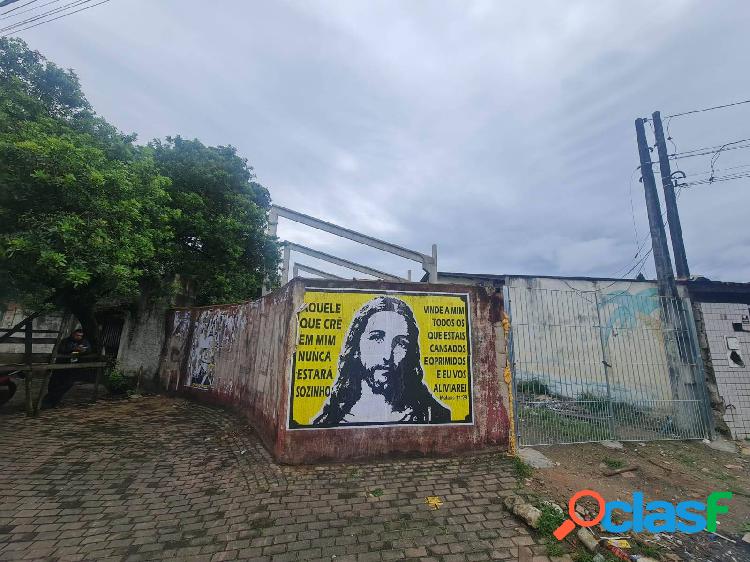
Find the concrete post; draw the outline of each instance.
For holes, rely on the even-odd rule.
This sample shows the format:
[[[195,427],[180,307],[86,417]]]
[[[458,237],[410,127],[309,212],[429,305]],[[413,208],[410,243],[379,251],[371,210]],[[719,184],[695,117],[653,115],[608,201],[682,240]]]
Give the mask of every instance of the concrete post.
[[[289,282],[290,251],[289,244],[284,243],[283,256],[281,277],[281,285],[285,284]]]
[[[429,283],[437,283],[438,279],[437,252],[437,245],[433,243],[432,248],[432,255],[431,262],[428,267],[429,267]]]

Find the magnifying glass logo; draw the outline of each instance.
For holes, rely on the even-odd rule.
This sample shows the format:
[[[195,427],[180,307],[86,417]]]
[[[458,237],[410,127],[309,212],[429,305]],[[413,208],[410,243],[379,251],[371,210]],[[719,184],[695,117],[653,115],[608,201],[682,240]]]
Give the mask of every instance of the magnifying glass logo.
[[[581,490],[572,496],[569,501],[569,515],[570,519],[566,519],[552,534],[560,541],[561,541],[578,526],[583,527],[591,527],[600,523],[605,514],[605,502],[602,496],[598,493],[592,490]],[[595,518],[591,520],[587,520],[581,519],[575,509],[577,503],[581,498],[587,496],[593,498],[598,504],[598,512]]]

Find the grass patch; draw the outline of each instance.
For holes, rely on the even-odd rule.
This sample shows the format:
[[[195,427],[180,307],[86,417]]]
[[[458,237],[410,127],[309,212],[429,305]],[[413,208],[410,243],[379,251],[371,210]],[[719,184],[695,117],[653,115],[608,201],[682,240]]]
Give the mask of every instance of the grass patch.
[[[541,516],[538,522],[538,531],[541,535],[549,556],[561,556],[567,553],[567,549],[565,548],[564,544],[554,538],[553,533],[563,522],[564,516],[557,510],[549,505],[540,506]]]
[[[555,539],[547,541],[546,546],[548,556],[553,557],[560,557],[567,553],[567,551],[562,545],[562,544]]]
[[[660,559],[660,554],[663,550],[660,546],[638,543],[637,548],[638,553],[651,558]]]
[[[516,391],[519,393],[535,395],[552,395],[548,386],[548,385],[536,378],[526,380],[518,381],[516,385]]]
[[[585,421],[559,412],[552,411],[546,408],[522,407],[518,409],[519,425],[523,426],[525,434],[535,437],[539,436],[543,442],[568,443],[603,440],[611,437],[605,424]]]
[[[572,554],[571,556],[574,562],[594,562],[596,554],[591,553],[582,548]],[[604,550],[601,554],[606,562],[620,562],[620,560],[610,553]]]
[[[581,402],[580,406],[584,410],[592,414],[600,414],[609,413],[609,402],[606,396],[598,395],[588,391],[584,391],[577,396],[577,401]]]
[[[538,524],[538,531],[546,538],[552,537],[553,532],[561,525],[565,518],[564,515],[559,512],[555,509],[547,505],[545,505],[540,508],[541,514]]]
[[[379,497],[383,495],[384,493],[383,489],[379,488],[376,488],[370,491],[370,495],[374,497]]]
[[[616,470],[624,467],[625,463],[622,461],[617,459],[613,459],[609,457],[605,457],[602,461],[607,467],[613,470]]]
[[[695,458],[685,453],[681,452],[677,454],[676,453],[675,457],[678,461],[687,466],[694,466],[696,462]]]
[[[517,478],[522,479],[530,478],[533,473],[533,468],[524,462],[521,458],[517,457],[513,457],[513,468]]]

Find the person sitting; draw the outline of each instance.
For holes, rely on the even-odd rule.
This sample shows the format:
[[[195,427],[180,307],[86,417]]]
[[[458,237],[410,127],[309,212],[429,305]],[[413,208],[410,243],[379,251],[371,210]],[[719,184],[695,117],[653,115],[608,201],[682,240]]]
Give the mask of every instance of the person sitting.
[[[91,347],[89,341],[85,338],[83,330],[79,328],[73,331],[70,336],[64,339],[61,343],[58,352],[60,357],[58,358],[57,363],[74,363],[78,362],[81,356],[90,353]],[[54,408],[59,404],[63,397],[72,387],[74,383],[74,374],[72,370],[55,370],[50,377],[47,393],[42,403],[45,408]]]

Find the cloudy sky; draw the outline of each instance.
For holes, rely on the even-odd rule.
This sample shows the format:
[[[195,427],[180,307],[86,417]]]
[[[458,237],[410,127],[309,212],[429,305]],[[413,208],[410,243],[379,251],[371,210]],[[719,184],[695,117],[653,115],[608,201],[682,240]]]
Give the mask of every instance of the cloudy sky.
[[[250,161],[276,203],[427,253],[438,243],[440,270],[491,273],[615,276],[640,271],[635,254],[648,231],[635,142],[634,119],[660,109],[664,115],[750,99],[748,4],[742,1],[517,1],[275,1],[113,0],[105,4],[18,34],[53,61],[76,70],[96,110],[124,131],[137,133],[140,141],[178,134],[212,144],[232,144]],[[692,273],[723,280],[750,281],[750,178],[683,189],[679,202],[686,247]],[[750,137],[750,104],[671,119],[670,133],[679,152]],[[419,265],[281,220],[279,236],[401,275]],[[679,160],[691,181],[707,178],[711,157]],[[723,152],[714,167],[721,170],[750,163],[750,149]],[[643,261],[645,275],[654,275],[651,257]],[[303,255],[299,262],[321,266]]]

